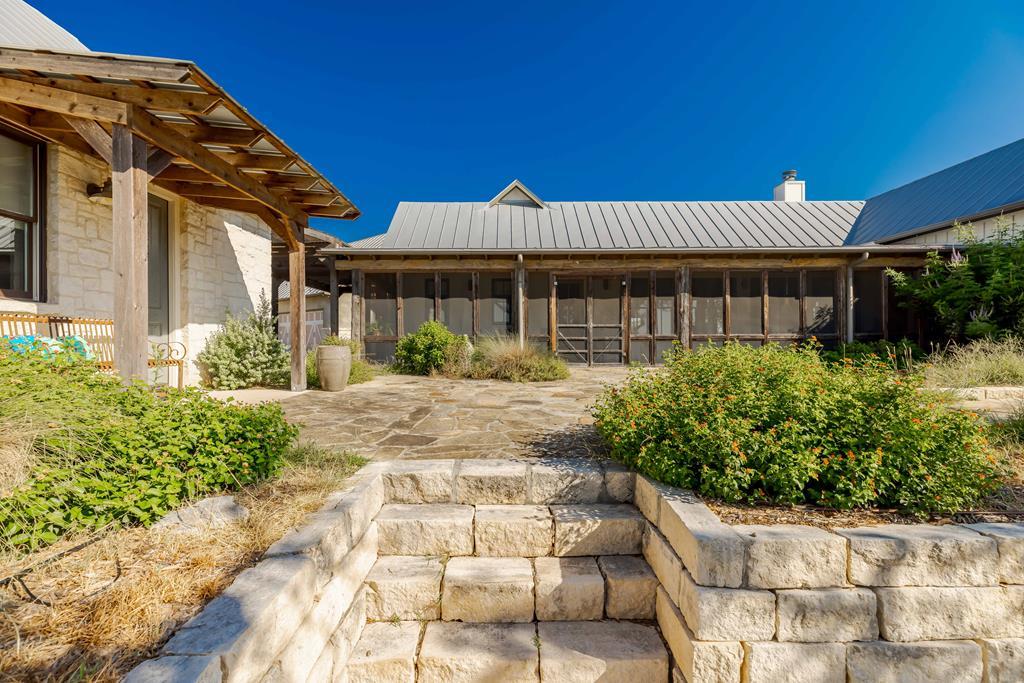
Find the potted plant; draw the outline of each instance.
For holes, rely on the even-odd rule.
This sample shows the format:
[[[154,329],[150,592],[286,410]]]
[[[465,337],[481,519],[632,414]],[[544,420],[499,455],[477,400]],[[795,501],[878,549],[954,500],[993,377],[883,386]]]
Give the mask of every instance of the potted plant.
[[[327,336],[317,348],[316,357],[316,365],[321,389],[328,391],[340,391],[344,389],[347,383],[351,369],[352,361],[352,351],[348,341],[335,336]]]

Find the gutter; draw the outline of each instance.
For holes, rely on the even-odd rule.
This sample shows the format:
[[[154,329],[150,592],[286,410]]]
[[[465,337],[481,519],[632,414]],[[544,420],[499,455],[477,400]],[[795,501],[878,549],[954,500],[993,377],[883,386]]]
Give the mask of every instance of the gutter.
[[[517,249],[418,249],[329,247],[320,249],[320,253],[329,255],[410,256],[444,255],[455,256],[478,255],[503,255],[511,257],[549,255],[660,255],[667,256],[714,255],[818,255],[841,254],[897,254],[901,253],[912,254],[948,250],[944,245],[904,245],[872,244],[850,246],[822,247],[764,248],[760,247],[720,248],[711,247],[656,249],[546,249],[527,250]]]
[[[865,250],[859,258],[848,264],[846,274],[846,287],[847,291],[846,301],[847,337],[846,341],[851,344],[854,340],[854,275],[853,270],[855,265],[865,262],[870,258],[870,253]]]

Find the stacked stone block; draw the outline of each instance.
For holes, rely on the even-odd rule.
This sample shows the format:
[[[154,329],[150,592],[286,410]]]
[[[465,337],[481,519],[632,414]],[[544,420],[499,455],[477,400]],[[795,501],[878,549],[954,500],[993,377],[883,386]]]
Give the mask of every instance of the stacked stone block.
[[[830,531],[797,525],[727,526],[693,495],[638,476],[634,500],[648,522],[642,552],[658,578],[657,620],[678,667],[678,676],[690,683],[802,681],[969,681],[1024,680],[1024,586],[1020,586],[1024,545],[1024,526],[1015,524],[935,525],[888,525]]]

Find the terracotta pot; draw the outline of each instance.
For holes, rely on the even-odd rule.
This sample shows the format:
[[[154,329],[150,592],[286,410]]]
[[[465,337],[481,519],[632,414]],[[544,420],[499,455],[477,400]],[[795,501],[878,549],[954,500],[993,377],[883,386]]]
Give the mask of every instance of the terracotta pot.
[[[340,391],[344,389],[347,383],[351,368],[352,360],[350,347],[344,346],[318,346],[316,358],[317,368],[321,389],[328,391]]]

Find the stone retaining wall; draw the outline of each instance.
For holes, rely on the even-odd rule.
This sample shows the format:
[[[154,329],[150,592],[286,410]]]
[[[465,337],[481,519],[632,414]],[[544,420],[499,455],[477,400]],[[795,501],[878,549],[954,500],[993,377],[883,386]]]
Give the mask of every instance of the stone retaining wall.
[[[649,522],[643,553],[660,581],[657,603],[658,625],[688,683],[795,681],[972,681],[1024,681],[1024,584],[1024,524],[928,525],[889,525],[828,531],[802,525],[728,526],[692,494],[637,477],[635,503]]]
[[[321,510],[310,516],[303,527],[292,532],[270,547],[257,565],[240,573],[225,591],[176,632],[156,658],[140,664],[126,677],[127,683],[184,682],[332,681],[342,671],[366,621],[366,600],[363,582],[377,558],[377,529],[373,519],[384,503],[384,489],[379,470],[370,466],[352,479],[346,489],[331,495]]]

